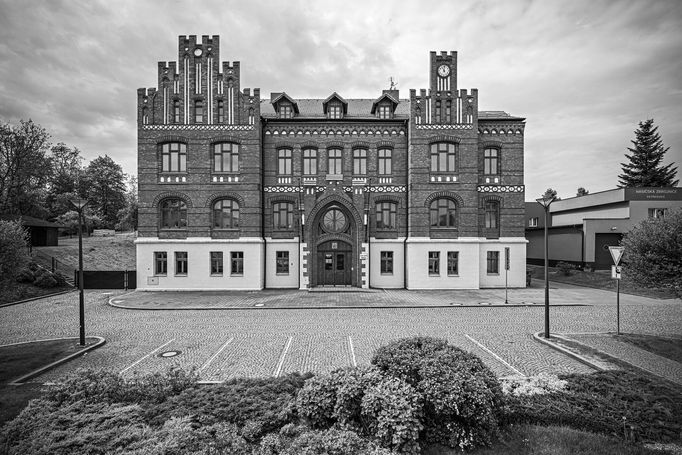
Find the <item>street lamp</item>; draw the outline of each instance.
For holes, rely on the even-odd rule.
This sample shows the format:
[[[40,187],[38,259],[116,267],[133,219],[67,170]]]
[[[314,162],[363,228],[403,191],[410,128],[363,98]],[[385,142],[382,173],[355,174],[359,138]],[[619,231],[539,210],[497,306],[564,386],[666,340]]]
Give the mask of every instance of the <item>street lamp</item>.
[[[544,338],[550,338],[549,325],[549,291],[548,268],[548,233],[549,211],[550,204],[556,199],[556,196],[550,196],[546,195],[541,198],[535,199],[539,204],[543,206],[545,214],[544,229],[544,241],[545,245],[544,252],[544,267],[545,289],[545,329]]]
[[[80,332],[80,345],[85,346],[84,308],[83,274],[83,264],[82,241],[82,213],[84,208],[88,203],[87,199],[75,198],[69,201],[75,207],[78,213],[78,217],[79,221],[78,225],[79,247],[79,273],[78,277],[79,291],[79,310]]]

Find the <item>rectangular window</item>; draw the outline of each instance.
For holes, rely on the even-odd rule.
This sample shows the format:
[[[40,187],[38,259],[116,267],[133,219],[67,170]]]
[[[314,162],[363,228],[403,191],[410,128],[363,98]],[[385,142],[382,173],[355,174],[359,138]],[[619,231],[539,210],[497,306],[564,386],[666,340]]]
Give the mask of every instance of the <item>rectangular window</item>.
[[[376,204],[376,229],[396,229],[396,218],[397,204],[390,202],[381,202]]]
[[[281,275],[289,275],[289,251],[276,251],[276,274]]]
[[[292,149],[279,149],[278,152],[278,175],[292,175]]]
[[[383,148],[378,150],[378,173],[381,175],[392,175],[392,149]]]
[[[447,100],[446,102],[445,113],[445,123],[450,124],[451,122],[451,104],[452,104],[450,100]]]
[[[662,219],[666,217],[668,213],[668,209],[666,208],[649,208],[648,211],[648,217],[651,218]]]
[[[499,175],[499,150],[491,148],[487,148],[484,152],[484,175]]]
[[[366,175],[367,171],[367,149],[353,149],[353,175]]]
[[[431,172],[456,172],[456,148],[454,144],[450,143],[437,143],[431,145]]]
[[[384,104],[379,106],[378,111],[378,117],[381,119],[390,119],[391,117],[391,106],[389,105]]]
[[[224,143],[214,145],[214,164],[213,168],[214,172],[239,172],[239,148],[238,144]]]
[[[437,102],[436,100],[435,115],[435,123],[441,123],[441,111],[442,107],[441,102],[439,99]]]
[[[166,143],[162,145],[161,155],[162,161],[162,172],[186,172],[186,166],[187,158],[186,145],[182,143]]]
[[[539,218],[537,217],[533,217],[529,219],[528,222],[529,227],[537,227],[538,225]]]
[[[487,251],[487,274],[499,274],[499,251]]]
[[[499,205],[496,201],[487,201],[485,204],[485,229],[498,229]]]
[[[328,149],[328,174],[335,175],[339,175],[343,174],[342,163],[342,149]]]
[[[439,262],[440,252],[433,252],[433,251],[428,253],[428,261],[429,275],[440,275]]]
[[[167,275],[167,252],[154,252],[154,271],[155,275]]]
[[[281,202],[273,204],[273,224],[274,229],[281,230],[289,230],[293,228],[293,204],[289,202]]]
[[[342,117],[342,109],[341,105],[337,103],[333,103],[328,106],[328,115],[330,119],[341,119]]]
[[[281,118],[288,119],[293,118],[293,110],[291,105],[285,104],[281,104],[279,110],[279,117]]]
[[[195,104],[195,123],[203,123],[204,113],[203,101],[196,101]]]
[[[458,275],[458,252],[454,251],[449,251],[447,254],[447,272],[449,276],[454,276]]]
[[[177,100],[173,102],[173,123],[180,123],[180,102]]]
[[[234,276],[235,275],[243,275],[244,265],[244,257],[243,252],[231,252],[231,269],[230,274]]]
[[[220,123],[224,123],[225,119],[224,101],[220,100],[218,102],[218,122]]]
[[[393,273],[393,251],[381,251],[380,256],[381,274],[392,275]]]
[[[187,275],[188,271],[188,252],[175,252],[175,275]]]
[[[223,252],[210,252],[210,257],[211,275],[223,275]]]
[[[303,175],[317,175],[318,172],[317,167],[317,150],[309,148],[307,149],[303,149]]]

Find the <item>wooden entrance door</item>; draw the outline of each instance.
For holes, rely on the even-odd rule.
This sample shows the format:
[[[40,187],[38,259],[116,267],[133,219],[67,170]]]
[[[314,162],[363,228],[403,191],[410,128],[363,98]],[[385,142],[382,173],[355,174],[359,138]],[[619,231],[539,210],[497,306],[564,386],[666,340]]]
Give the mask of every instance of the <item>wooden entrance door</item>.
[[[318,248],[317,259],[318,285],[325,286],[347,286],[351,284],[352,252],[350,246],[344,242],[336,241],[330,241],[323,244]]]

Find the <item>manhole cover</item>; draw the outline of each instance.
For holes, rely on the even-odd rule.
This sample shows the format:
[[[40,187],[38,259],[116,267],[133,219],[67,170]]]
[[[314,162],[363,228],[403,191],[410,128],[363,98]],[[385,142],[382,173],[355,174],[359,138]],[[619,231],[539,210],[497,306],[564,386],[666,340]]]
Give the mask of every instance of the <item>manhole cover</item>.
[[[158,357],[165,358],[175,357],[181,353],[181,351],[167,351],[159,354],[158,353]]]

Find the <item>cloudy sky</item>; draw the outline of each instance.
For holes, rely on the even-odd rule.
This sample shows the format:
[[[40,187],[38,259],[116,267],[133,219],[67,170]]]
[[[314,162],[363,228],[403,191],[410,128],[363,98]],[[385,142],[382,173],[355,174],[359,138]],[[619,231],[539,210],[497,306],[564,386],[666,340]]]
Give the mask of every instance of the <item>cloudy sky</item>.
[[[537,1],[375,1],[371,0],[315,1],[184,1],[0,0],[0,121],[13,123],[30,118],[50,131],[53,143],[62,142],[80,148],[87,161],[106,153],[123,165],[125,172],[136,173],[135,89],[155,86],[157,62],[177,60],[177,35],[220,35],[222,61],[242,61],[242,87],[260,87],[263,95],[284,90],[295,98],[327,97],[333,90],[348,98],[375,98],[393,76],[405,98],[410,90],[428,87],[428,51],[457,50],[459,61],[459,88],[478,88],[481,110],[501,110],[527,118],[525,142],[526,199],[530,201],[552,186],[563,198],[575,195],[576,188],[582,186],[593,192],[614,188],[637,123],[653,117],[666,145],[671,147],[665,161],[682,165],[682,2],[676,0],[603,1],[599,0]]]

